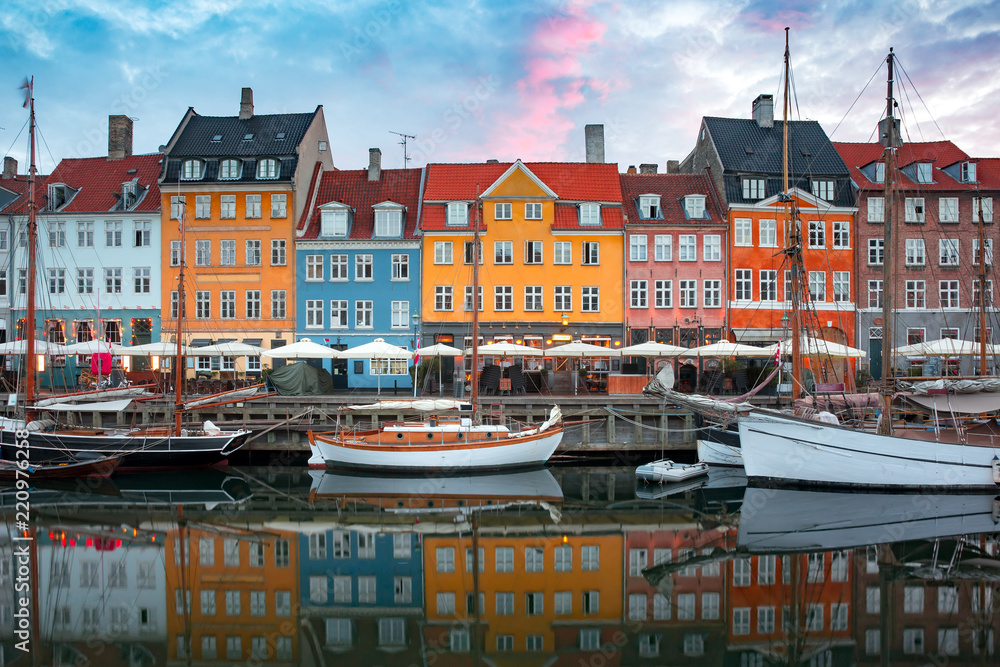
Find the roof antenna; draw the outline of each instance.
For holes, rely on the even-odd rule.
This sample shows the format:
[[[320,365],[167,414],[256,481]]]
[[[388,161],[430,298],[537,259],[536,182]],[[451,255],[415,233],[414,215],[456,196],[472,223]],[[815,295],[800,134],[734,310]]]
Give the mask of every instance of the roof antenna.
[[[415,136],[393,131],[389,131],[390,133],[398,135],[401,139],[398,143],[403,146],[404,158],[404,169],[407,168],[407,164],[412,158],[408,157],[407,150],[407,139],[415,139]]]

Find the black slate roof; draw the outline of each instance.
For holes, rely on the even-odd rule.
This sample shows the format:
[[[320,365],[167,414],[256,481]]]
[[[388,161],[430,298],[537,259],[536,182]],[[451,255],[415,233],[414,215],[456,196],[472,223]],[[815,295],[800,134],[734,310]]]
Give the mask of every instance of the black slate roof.
[[[753,119],[705,117],[704,121],[721,159],[724,171],[723,179],[726,199],[731,203],[744,203],[740,175],[767,177],[766,197],[781,193],[783,164],[782,150],[784,122],[777,119],[771,128],[763,128]],[[835,198],[831,203],[838,206],[854,206],[854,196],[850,183],[850,172],[819,123],[815,121],[789,121],[789,157],[790,187],[798,187],[806,192],[810,192],[810,180],[814,178],[827,178],[835,181]]]
[[[288,156],[296,154],[296,150],[317,112],[306,113],[259,115],[243,120],[236,116],[219,117],[192,115],[170,152],[168,157],[233,157]],[[254,136],[248,140],[243,137],[249,134]],[[284,133],[284,137],[279,140],[278,133]],[[213,141],[219,134],[222,139]]]

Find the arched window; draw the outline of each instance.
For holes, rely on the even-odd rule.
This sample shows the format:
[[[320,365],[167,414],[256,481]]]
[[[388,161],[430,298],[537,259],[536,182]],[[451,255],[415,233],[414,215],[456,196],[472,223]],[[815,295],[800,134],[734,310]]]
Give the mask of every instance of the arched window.
[[[220,161],[219,179],[239,179],[241,162],[236,159],[224,159]]]
[[[182,169],[182,178],[186,180],[194,180],[201,179],[203,175],[203,161],[196,159],[188,159],[183,162]]]
[[[258,162],[257,177],[261,179],[273,179],[278,178],[279,165],[277,160],[273,158],[263,158]]]

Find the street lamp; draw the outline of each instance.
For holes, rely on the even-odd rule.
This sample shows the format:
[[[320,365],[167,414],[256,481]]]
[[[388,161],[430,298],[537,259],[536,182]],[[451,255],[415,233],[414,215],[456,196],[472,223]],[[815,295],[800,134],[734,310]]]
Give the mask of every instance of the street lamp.
[[[414,332],[414,342],[413,346],[414,354],[413,394],[415,399],[417,395],[418,367],[417,365],[418,359],[416,355],[416,351],[419,346],[419,336],[418,329],[420,320],[420,316],[415,310],[411,316]]]

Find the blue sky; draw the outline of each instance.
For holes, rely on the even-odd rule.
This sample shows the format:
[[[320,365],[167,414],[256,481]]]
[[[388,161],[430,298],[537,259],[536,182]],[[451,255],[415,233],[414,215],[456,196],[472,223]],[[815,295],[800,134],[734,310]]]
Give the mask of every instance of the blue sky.
[[[607,161],[627,165],[683,158],[692,149],[701,116],[749,117],[752,99],[761,92],[779,95],[785,25],[790,26],[794,89],[799,117],[819,120],[835,141],[869,141],[885,104],[884,56],[892,45],[905,71],[904,126],[909,141],[951,139],[972,156],[1000,156],[1000,7],[997,2],[907,0],[871,7],[869,2],[606,2],[585,0],[484,2],[443,0],[434,1],[177,0],[168,2],[104,0],[6,0],[0,10],[0,57],[7,84],[0,85],[0,150],[25,162],[25,115],[17,88],[23,76],[33,74],[39,125],[44,140],[39,163],[48,172],[60,158],[106,154],[107,115],[121,112],[135,118],[135,152],[153,152],[168,140],[188,105],[204,115],[236,115],[242,86],[253,87],[256,113],[302,112],[323,104],[336,166],[347,169],[366,166],[369,147],[382,147],[384,168],[402,167],[404,154],[391,130],[417,136],[410,146],[413,167],[429,161],[530,160],[583,160],[585,123],[605,123]]]

